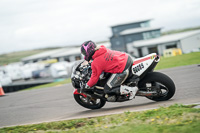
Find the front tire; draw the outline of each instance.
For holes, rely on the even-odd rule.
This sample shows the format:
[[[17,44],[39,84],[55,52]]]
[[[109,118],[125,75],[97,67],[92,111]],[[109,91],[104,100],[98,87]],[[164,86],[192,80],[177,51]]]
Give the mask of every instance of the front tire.
[[[171,78],[166,75],[162,73],[156,72],[151,72],[149,73],[139,82],[138,87],[141,88],[149,87],[154,86],[158,86],[160,89],[160,93],[162,93],[158,96],[147,96],[148,99],[155,101],[164,101],[168,100],[173,97],[173,96],[175,93],[175,85]],[[146,89],[145,91],[147,91]]]
[[[103,107],[105,105],[106,101],[102,99],[90,98],[82,96],[84,95],[78,94],[74,94],[74,98],[78,104],[86,108],[91,109],[99,109]]]

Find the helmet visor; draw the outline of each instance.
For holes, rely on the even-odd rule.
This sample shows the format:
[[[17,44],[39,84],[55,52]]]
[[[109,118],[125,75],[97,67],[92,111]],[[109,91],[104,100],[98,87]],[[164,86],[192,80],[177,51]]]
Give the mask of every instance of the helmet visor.
[[[84,48],[82,46],[81,51],[81,53],[85,56],[86,56],[86,52]]]

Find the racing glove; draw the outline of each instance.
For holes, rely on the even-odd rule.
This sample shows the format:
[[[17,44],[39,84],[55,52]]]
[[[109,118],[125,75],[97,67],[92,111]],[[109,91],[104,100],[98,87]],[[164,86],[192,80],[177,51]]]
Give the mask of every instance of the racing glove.
[[[81,92],[83,92],[91,89],[91,87],[87,85],[87,82],[86,84],[82,86]]]
[[[90,86],[87,85],[87,82],[84,87],[84,89],[90,89]]]

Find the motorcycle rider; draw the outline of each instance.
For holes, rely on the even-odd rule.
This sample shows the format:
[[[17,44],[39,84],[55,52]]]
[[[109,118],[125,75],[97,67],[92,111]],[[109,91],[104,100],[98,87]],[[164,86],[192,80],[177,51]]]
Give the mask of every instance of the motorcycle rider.
[[[81,46],[81,52],[84,56],[84,59],[89,62],[91,60],[93,60],[91,64],[92,72],[91,78],[90,79],[83,88],[83,90],[91,89],[98,81],[100,76],[102,72],[112,73],[104,87],[105,97],[107,98],[116,94],[121,95],[130,95],[129,99],[132,99],[135,95],[138,90],[139,89],[135,86],[136,87],[131,87],[123,85],[122,84],[127,78],[129,75],[129,70],[133,63],[133,61],[131,57],[126,53],[118,51],[111,50],[102,45],[102,46],[97,47],[95,43],[92,41],[85,41]]]

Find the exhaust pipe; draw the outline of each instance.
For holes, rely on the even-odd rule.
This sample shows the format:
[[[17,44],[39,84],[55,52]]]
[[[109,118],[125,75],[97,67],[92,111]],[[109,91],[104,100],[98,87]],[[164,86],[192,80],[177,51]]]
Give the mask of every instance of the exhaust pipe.
[[[157,95],[157,92],[155,91],[148,92],[146,91],[138,91],[136,94],[136,96],[153,96]]]

